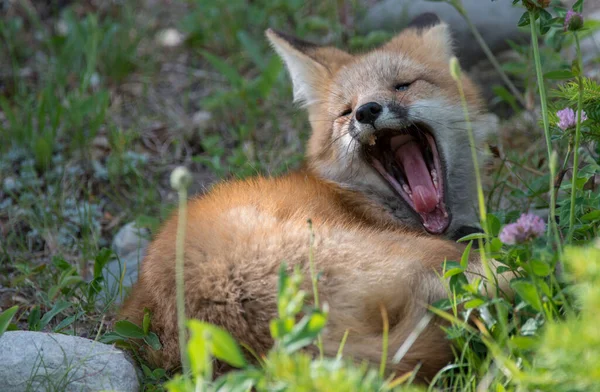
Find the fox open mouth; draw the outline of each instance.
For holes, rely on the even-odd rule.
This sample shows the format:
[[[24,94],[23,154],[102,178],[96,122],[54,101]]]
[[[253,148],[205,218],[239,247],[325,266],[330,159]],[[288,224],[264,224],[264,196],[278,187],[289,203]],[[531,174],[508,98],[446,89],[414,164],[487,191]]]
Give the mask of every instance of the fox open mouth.
[[[431,234],[441,234],[449,227],[450,219],[444,200],[444,172],[435,140],[425,125],[415,124],[401,130],[380,130],[379,135],[371,145],[365,147],[366,155],[370,163],[391,186],[419,216],[425,229]]]

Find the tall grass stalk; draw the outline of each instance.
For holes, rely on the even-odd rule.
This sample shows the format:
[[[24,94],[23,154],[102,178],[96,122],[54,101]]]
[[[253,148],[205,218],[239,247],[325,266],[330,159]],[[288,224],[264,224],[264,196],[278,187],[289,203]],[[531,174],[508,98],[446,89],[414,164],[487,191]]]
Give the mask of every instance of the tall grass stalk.
[[[177,315],[179,346],[182,368],[182,372],[185,378],[189,374],[190,366],[187,351],[185,304],[184,260],[185,239],[187,220],[187,189],[191,181],[191,176],[188,170],[182,167],[178,167],[171,173],[171,185],[178,193],[178,215],[176,245],[176,263],[175,267]]]
[[[484,195],[476,148],[475,141],[467,104],[461,79],[461,72],[457,57],[450,58],[450,72],[457,85],[460,97],[466,123],[475,175],[476,180],[479,216],[483,230],[488,238],[490,234],[487,222],[487,214]],[[484,267],[487,279],[491,282],[493,281],[493,276],[491,272],[487,258],[491,252],[490,249],[489,240],[482,244],[482,240],[480,237],[479,242],[480,249],[485,249],[481,253],[482,263]]]
[[[530,10],[529,13],[530,20],[531,42],[533,53],[539,92],[542,118],[547,149],[548,163],[551,167],[552,155],[552,145],[550,136],[547,99],[544,82],[539,49],[537,33],[536,16],[534,11]],[[560,238],[555,218],[556,214],[556,195],[554,191],[555,184],[554,173],[550,174],[550,204],[549,208],[550,212],[548,219],[548,226],[549,230],[554,232],[554,239],[557,247],[560,251],[561,247]],[[548,239],[550,243],[552,236],[552,232]]]
[[[310,270],[313,293],[315,307],[319,309],[318,282],[315,265],[314,264],[314,238],[315,240],[314,232],[312,224],[312,220],[309,219],[308,222],[310,234],[309,251],[309,266]],[[319,349],[319,353],[321,361],[324,357],[323,339],[320,333],[317,338],[317,345]]]
[[[584,90],[582,73],[583,71],[583,64],[579,38],[576,30],[573,34],[575,39],[576,47],[578,71],[577,76],[579,91],[578,97],[577,116],[574,145],[573,148],[573,167],[572,174],[571,197],[570,204],[569,227],[568,240],[572,241],[573,234],[575,223],[575,208],[577,189],[576,182],[577,182],[579,154],[579,149],[581,134],[581,123],[583,100],[583,94]]]
[[[453,56],[450,60],[450,72],[457,85],[465,118],[476,181],[478,203],[480,219],[482,227],[486,235],[486,242],[479,238],[478,240],[481,251],[481,260],[487,280],[491,283],[492,281],[496,286],[496,291],[494,295],[499,296],[499,285],[495,277],[491,270],[488,258],[491,253],[491,249],[490,245],[491,239],[491,235],[487,220],[487,214],[482,182],[474,136],[467,103],[462,83],[460,66],[457,58]],[[506,322],[504,317],[499,316],[501,331],[506,333],[507,329]],[[495,306],[498,316],[502,314],[499,303],[496,301]]]

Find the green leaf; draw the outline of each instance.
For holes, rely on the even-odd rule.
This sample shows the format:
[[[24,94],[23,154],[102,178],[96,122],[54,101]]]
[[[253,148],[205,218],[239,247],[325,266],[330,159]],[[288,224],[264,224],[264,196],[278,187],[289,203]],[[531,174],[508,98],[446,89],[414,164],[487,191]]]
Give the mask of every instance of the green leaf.
[[[110,344],[121,341],[123,341],[124,337],[119,334],[115,332],[109,332],[102,335],[99,340],[101,343]]]
[[[518,22],[518,26],[522,27],[524,26],[528,26],[530,23],[530,17],[528,12],[524,12]]]
[[[491,214],[487,214],[486,218],[487,222],[487,224],[490,235],[494,236],[498,236],[499,233],[501,228],[501,224],[500,221],[495,215]]]
[[[529,263],[530,265],[533,273],[538,276],[542,277],[546,277],[547,276],[551,273],[551,269],[549,265],[546,263],[540,260],[533,260]]]
[[[542,305],[541,300],[533,283],[523,280],[511,280],[510,285],[526,303],[533,307],[537,311],[542,311]]]
[[[59,332],[70,325],[85,314],[83,311],[76,314],[70,316],[61,321],[54,329],[53,327],[53,332]]]
[[[464,251],[461,257],[460,265],[463,270],[466,270],[468,266],[469,259],[471,248],[473,243],[474,242],[470,241]]]
[[[469,309],[476,308],[486,303],[485,302],[484,300],[479,298],[476,298],[466,302],[464,305],[465,309]]]
[[[573,10],[581,13],[583,10],[583,6],[584,0],[578,0],[572,7]]]
[[[554,70],[556,71],[551,71],[546,73],[543,75],[545,79],[557,80],[561,80],[573,78],[575,75],[569,70]]]
[[[28,318],[28,326],[30,331],[38,331],[40,330],[39,326],[39,322],[41,317],[41,313],[40,309],[38,305],[35,306],[35,307],[31,309]]]
[[[98,278],[102,278],[102,274],[103,270],[107,263],[112,259],[113,253],[111,249],[107,248],[102,248],[99,252],[94,261],[94,266],[93,277],[97,279]]]
[[[244,80],[242,76],[238,72],[238,71],[223,60],[207,51],[201,50],[200,52],[206,60],[230,82],[232,86],[236,87],[240,87],[244,84]]]
[[[463,268],[461,264],[453,261],[448,261],[444,262],[443,267],[445,271],[443,277],[446,279],[453,276],[464,272],[465,269]]]
[[[463,242],[487,238],[487,235],[484,233],[474,233],[467,235],[457,240],[457,242]]]
[[[538,344],[538,339],[534,337],[524,336],[513,336],[511,340],[510,341],[510,345],[515,348],[517,348],[521,350],[531,350],[535,349]]]
[[[140,339],[145,337],[146,335],[143,330],[143,329],[131,322],[127,320],[121,320],[116,322],[114,327],[114,331],[123,337],[128,338]]]
[[[58,301],[51,310],[45,313],[44,315],[41,319],[39,324],[39,328],[40,330],[46,327],[47,325],[54,317],[68,308],[72,305],[71,303],[64,301]]]
[[[327,314],[319,310],[316,310],[308,316],[303,317],[298,324],[296,324],[290,333],[284,336],[281,341],[287,352],[292,353],[311,344],[316,338],[325,325],[327,320]]]
[[[580,220],[583,222],[591,222],[600,220],[600,210],[594,210],[581,216]]]
[[[245,367],[247,363],[243,354],[235,339],[225,330],[207,323],[195,320],[190,320],[188,323],[188,328],[190,329],[192,337],[196,339],[203,337],[205,332],[209,332],[211,339],[211,354],[215,357],[237,368]]]
[[[493,238],[490,242],[490,250],[492,253],[500,251],[502,247],[502,242],[496,237],[497,238]]]
[[[0,335],[1,337],[6,330],[7,330],[10,323],[12,319],[18,310],[20,308],[16,305],[12,307],[7,309],[1,313],[0,314]]]
[[[547,11],[544,9],[540,9],[539,13],[540,17],[540,33],[543,35],[547,33],[550,29],[553,23],[553,19],[551,14]]]
[[[144,337],[144,341],[151,347],[155,350],[159,350],[163,347],[162,346],[158,337],[155,333],[151,332]]]
[[[144,314],[143,321],[142,325],[143,333],[147,335],[149,332],[150,324],[151,320],[151,316],[150,311],[148,308],[144,308]]]

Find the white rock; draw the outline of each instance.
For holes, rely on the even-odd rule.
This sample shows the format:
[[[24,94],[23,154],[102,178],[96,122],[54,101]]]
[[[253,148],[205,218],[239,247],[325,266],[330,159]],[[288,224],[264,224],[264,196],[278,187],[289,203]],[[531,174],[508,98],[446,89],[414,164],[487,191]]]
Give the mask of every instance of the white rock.
[[[130,287],[137,281],[139,268],[144,257],[149,243],[147,236],[147,230],[138,228],[134,222],[130,222],[119,230],[112,243],[112,248],[119,259],[111,261],[105,269],[103,274],[104,280],[104,285],[101,297],[97,300],[101,303],[105,303],[113,301],[120,303],[122,298],[117,295],[124,292],[121,287]]]
[[[192,117],[192,121],[193,125],[199,128],[205,128],[209,123],[212,119],[212,115],[210,112],[206,111],[197,111]]]
[[[109,345],[78,337],[49,333],[22,331],[11,331],[3,334],[0,338],[0,389],[4,392],[45,391],[119,391],[126,392],[139,390],[139,383],[135,367],[123,352]]]
[[[183,34],[177,30],[173,28],[169,28],[163,30],[158,33],[157,39],[159,44],[166,47],[174,47],[179,46],[183,42],[184,38]]]
[[[146,248],[148,241],[147,237],[148,233],[146,229],[140,228],[137,227],[135,222],[130,222],[121,228],[117,233],[112,242],[112,248],[118,257],[125,257],[132,253]]]

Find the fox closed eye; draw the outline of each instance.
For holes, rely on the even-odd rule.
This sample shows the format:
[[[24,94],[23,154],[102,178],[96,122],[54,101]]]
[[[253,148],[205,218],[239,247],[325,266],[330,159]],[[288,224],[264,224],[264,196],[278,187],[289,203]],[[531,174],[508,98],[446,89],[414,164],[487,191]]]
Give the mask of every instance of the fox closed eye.
[[[412,83],[412,82],[408,83],[397,83],[394,87],[395,90],[398,91],[404,91],[408,90],[408,89]]]
[[[350,115],[352,113],[352,109],[350,108],[349,108],[345,110],[337,117],[344,117]]]

